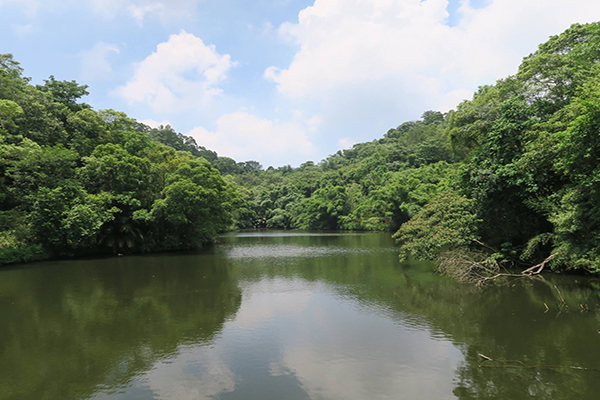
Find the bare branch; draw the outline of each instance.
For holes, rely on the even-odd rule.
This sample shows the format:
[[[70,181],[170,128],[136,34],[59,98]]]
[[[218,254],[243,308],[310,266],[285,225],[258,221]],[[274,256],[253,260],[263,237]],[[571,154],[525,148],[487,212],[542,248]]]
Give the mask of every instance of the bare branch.
[[[522,278],[530,278],[541,273],[548,262],[557,254],[553,254],[540,263],[521,272],[513,273],[507,271],[495,260],[489,257],[486,253],[460,250],[443,253],[438,259],[439,263],[438,271],[443,274],[450,276],[460,281],[465,282],[474,283],[477,285],[482,285],[486,283],[503,277]]]

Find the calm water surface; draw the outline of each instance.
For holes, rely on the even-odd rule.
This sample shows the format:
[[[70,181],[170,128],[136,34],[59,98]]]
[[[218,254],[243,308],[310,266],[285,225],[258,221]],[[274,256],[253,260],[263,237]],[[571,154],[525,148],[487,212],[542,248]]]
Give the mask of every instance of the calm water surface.
[[[540,280],[482,289],[460,284],[435,274],[433,265],[424,263],[398,264],[397,253],[388,234],[318,234],[273,232],[222,236],[217,245],[203,252],[41,263],[0,270],[0,399],[93,399],[97,400],[164,399],[522,399],[599,399],[600,395],[600,280],[580,277],[548,276]],[[516,361],[482,361],[479,352],[496,360]]]

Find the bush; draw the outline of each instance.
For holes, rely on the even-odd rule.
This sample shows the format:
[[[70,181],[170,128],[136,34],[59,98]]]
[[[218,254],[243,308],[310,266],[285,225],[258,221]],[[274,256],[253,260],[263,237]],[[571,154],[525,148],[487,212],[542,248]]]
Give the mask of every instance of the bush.
[[[472,210],[474,201],[453,192],[445,192],[429,203],[410,220],[404,224],[393,236],[400,245],[400,260],[406,259],[411,255],[416,258],[424,260],[435,260],[442,251],[466,247],[470,246],[474,239],[478,239],[477,232],[477,218]]]

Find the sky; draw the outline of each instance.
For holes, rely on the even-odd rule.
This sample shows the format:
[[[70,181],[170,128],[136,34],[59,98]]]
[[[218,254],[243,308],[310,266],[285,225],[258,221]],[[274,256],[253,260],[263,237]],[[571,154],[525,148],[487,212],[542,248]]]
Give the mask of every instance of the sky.
[[[538,45],[574,24],[600,21],[600,0],[147,0],[0,0],[0,53],[12,53],[35,84],[53,75],[60,80],[73,80],[89,86],[90,95],[83,100],[98,110],[112,108],[152,126],[169,124],[177,131],[194,137],[199,144],[238,161],[256,160],[265,166],[299,165],[307,160],[318,161],[353,144],[380,138],[391,128],[409,120],[417,120],[426,110],[448,111],[470,97],[477,88],[515,73],[523,57],[535,51]]]

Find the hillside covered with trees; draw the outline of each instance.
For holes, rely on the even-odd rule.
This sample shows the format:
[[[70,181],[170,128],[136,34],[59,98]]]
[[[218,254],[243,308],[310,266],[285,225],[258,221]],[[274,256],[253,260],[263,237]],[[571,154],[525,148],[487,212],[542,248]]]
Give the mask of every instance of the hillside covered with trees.
[[[332,155],[318,165],[309,162],[296,169],[284,168],[237,176],[236,181],[250,191],[250,202],[257,225],[272,228],[395,230],[402,258],[436,259],[442,252],[458,249],[478,250],[498,261],[525,268],[545,260],[555,268],[600,271],[600,52],[600,23],[574,26],[540,46],[538,51],[525,58],[516,74],[479,89],[473,98],[446,114],[429,111],[418,121],[405,123],[387,132],[381,140],[356,145],[351,149]]]
[[[217,159],[216,154],[196,145],[193,140],[176,133],[169,127],[160,130],[152,129],[129,118],[123,113],[111,110],[93,111],[89,105],[80,102],[80,98],[87,94],[86,87],[71,81],[57,81],[52,76],[42,85],[33,86],[22,74],[23,70],[11,55],[1,55],[0,60],[0,263],[92,254],[184,249],[197,247],[213,240],[217,233],[230,228],[233,212],[239,199],[233,183],[227,180],[207,160]]]
[[[516,74],[479,89],[474,97],[447,114],[427,110],[418,121],[406,122],[390,130],[379,140],[357,144],[316,163],[265,169],[256,161],[236,162],[204,148],[169,127],[153,129],[112,110],[96,111],[79,99],[86,94],[86,86],[51,78],[42,85],[32,86],[17,62],[9,55],[0,56],[0,263],[89,254],[188,249],[210,242],[219,232],[236,229],[380,230],[394,232],[403,258],[437,259],[443,252],[469,248],[497,261],[525,268],[545,260],[555,268],[600,271],[600,24],[575,25],[541,45],[537,51],[524,59]]]

